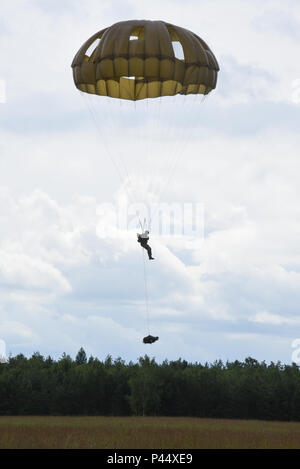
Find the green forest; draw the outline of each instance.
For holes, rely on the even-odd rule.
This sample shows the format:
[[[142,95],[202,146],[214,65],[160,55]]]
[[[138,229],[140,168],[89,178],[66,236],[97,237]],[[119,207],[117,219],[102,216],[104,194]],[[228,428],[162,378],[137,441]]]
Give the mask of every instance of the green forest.
[[[248,357],[244,361],[204,363],[189,363],[181,358],[175,361],[166,360],[159,364],[147,355],[138,359],[136,363],[131,362],[127,363],[120,358],[114,359],[109,355],[102,361],[93,357],[88,358],[85,352],[81,347],[75,359],[65,354],[58,360],[43,356],[37,352],[28,358],[20,354],[0,364],[0,415],[52,415],[155,416],[183,416],[211,418],[258,419],[269,420],[300,421],[300,369],[296,364],[288,365],[279,362],[267,364]]]

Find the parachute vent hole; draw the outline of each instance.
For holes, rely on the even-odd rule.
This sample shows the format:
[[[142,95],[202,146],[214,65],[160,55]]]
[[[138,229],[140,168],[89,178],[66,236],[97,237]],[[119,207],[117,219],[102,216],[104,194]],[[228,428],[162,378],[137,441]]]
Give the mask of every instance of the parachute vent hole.
[[[88,57],[92,57],[91,56],[95,50],[98,46],[101,40],[101,38],[99,38],[95,40],[88,48],[85,53]]]
[[[178,41],[172,41],[172,44],[175,57],[180,60],[185,60],[184,53],[181,43]]]
[[[140,40],[144,39],[145,34],[144,33],[144,26],[138,26],[134,28],[133,29],[130,34],[129,41]]]

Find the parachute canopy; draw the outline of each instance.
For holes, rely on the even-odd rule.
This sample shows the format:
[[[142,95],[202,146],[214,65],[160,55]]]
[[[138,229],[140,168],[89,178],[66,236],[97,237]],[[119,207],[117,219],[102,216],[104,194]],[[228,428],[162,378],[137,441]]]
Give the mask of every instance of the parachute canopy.
[[[216,58],[206,43],[198,36],[189,30],[161,21],[137,20],[130,20],[117,23],[96,33],[84,43],[75,56],[72,64],[74,81],[77,88],[82,91],[93,94],[135,101],[147,98],[154,98],[166,96],[196,94],[208,94],[216,85],[219,68]],[[176,51],[181,47],[181,57]]]

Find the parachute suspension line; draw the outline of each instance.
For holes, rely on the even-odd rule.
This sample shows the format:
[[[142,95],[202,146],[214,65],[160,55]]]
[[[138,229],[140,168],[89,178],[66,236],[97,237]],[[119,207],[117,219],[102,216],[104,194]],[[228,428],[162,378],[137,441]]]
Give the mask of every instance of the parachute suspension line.
[[[147,227],[147,222],[145,217],[143,223],[142,224],[140,217],[139,219],[139,222],[142,232],[144,232],[146,227]]]
[[[153,133],[155,141],[156,147],[159,149],[160,144],[157,143],[164,141],[165,135],[165,129],[162,123],[164,120],[161,115],[164,106],[162,104],[161,97],[160,95],[159,99],[155,99],[153,105],[154,109],[153,126]],[[153,164],[155,169],[154,170],[152,180],[150,183],[151,190],[155,196],[157,193],[157,187],[161,183],[162,175],[163,171],[162,170],[161,163],[164,158],[164,154],[159,154],[156,152],[152,159]],[[165,150],[162,146],[162,150],[165,154]],[[162,86],[160,81],[160,83],[160,89]]]
[[[156,141],[157,147],[163,154],[157,154],[154,162],[156,166],[156,170],[151,181],[151,189],[154,195],[157,196],[157,190],[161,182],[161,179],[163,172],[159,171],[160,165],[164,158],[165,164],[165,168],[167,168],[167,157],[165,145],[165,142],[170,142],[169,136],[169,132],[168,121],[165,120],[165,108],[161,103],[161,99],[157,102],[158,106],[158,112],[155,113],[155,117]],[[159,111],[160,107],[162,112],[162,116],[160,118],[160,113]],[[167,125],[161,125],[164,123],[167,122]],[[168,104],[166,100],[166,105]],[[165,98],[168,100],[168,97]],[[158,202],[158,200],[155,201]]]
[[[149,311],[149,303],[148,292],[147,275],[145,259],[145,251],[142,247],[143,268],[144,275],[144,279],[145,299],[145,303],[146,319],[148,335],[150,335],[150,330]]]
[[[130,202],[135,202],[135,196],[134,185],[132,179],[132,172],[128,165],[128,157],[126,160],[126,155],[124,155],[124,151],[125,145],[123,145],[119,151],[119,156],[122,162],[125,169],[126,178],[125,179],[125,189],[127,192],[127,186],[126,188],[127,182],[133,191],[133,195],[132,192],[129,198]],[[121,120],[124,122],[126,118],[122,103],[122,99],[120,98],[112,101],[113,107],[118,107],[118,113],[121,117]],[[114,133],[118,133],[119,129],[114,118],[114,112],[108,112],[112,125],[112,129]],[[127,159],[127,165],[125,162]]]
[[[135,120],[137,121],[135,129],[136,133],[135,137],[137,142],[140,144],[140,155],[135,166],[137,170],[137,175],[140,200],[138,201],[143,204],[147,214],[149,208],[148,204],[151,200],[152,191],[151,188],[153,180],[157,175],[157,161],[160,159],[158,154],[155,151],[155,144],[154,144],[157,134],[156,128],[158,121],[156,114],[160,112],[160,104],[161,98],[152,100],[148,97],[140,101],[133,103],[137,110]],[[141,123],[145,123],[142,127]],[[146,226],[144,222],[144,228]]]
[[[155,168],[155,157],[154,153],[155,147],[152,143],[155,137],[154,126],[155,121],[153,117],[155,109],[156,99],[153,100],[147,97],[139,102],[140,114],[140,121],[144,123],[144,133],[142,133],[142,127],[139,125],[140,133],[140,138],[139,140],[143,148],[143,156],[140,160],[140,166],[139,164],[140,171],[139,178],[142,183],[141,192],[141,201],[147,204],[149,197],[149,192],[151,195],[151,189],[150,184]]]
[[[151,172],[150,170],[150,166],[149,162],[150,158],[150,139],[152,135],[151,126],[151,113],[149,109],[151,109],[151,103],[149,103],[149,99],[148,97],[142,102],[145,127],[144,145],[145,151],[145,157],[140,161],[143,162],[143,173],[141,178],[143,181],[143,185],[144,185],[142,193],[142,199],[147,205],[149,190],[149,176]],[[152,170],[153,172],[153,165]]]
[[[132,180],[132,171],[129,170],[131,169],[127,167],[125,163],[126,160],[128,161],[128,158],[126,159],[126,155],[124,155],[124,153],[125,145],[123,145],[122,148],[122,150],[120,150],[120,154],[122,158],[122,159],[126,172],[127,179],[130,185],[133,187]],[[124,106],[128,105],[126,104],[128,103],[124,104],[122,99],[120,98],[118,99],[120,106],[120,113],[122,116],[122,121],[125,122],[127,117],[126,114],[126,108],[124,111]],[[118,129],[118,127],[116,124],[115,126],[115,131],[119,130]]]
[[[118,152],[120,163],[122,164],[125,176],[125,177],[121,183],[127,194],[128,198],[131,203],[136,203],[135,193],[134,186],[132,179],[133,174],[128,165],[128,159],[124,153],[124,149],[128,146],[126,145],[122,145]],[[116,108],[118,108],[118,114],[121,115],[121,121],[126,122],[127,117],[121,98],[113,100],[107,97],[108,102],[109,100],[109,105],[108,109],[112,111],[106,113],[109,119],[111,127],[111,131],[116,135],[119,131],[119,126],[116,122],[116,120],[114,117]],[[130,186],[128,191],[127,184]]]
[[[145,165],[146,163],[147,185],[144,195],[144,201],[147,194],[156,196],[156,187],[161,177],[161,167],[162,155],[158,154],[157,149],[157,142],[161,140],[162,135],[164,128],[160,119],[161,107],[161,96],[153,100],[147,99],[148,104],[146,109],[147,111],[147,133],[146,156]]]
[[[122,149],[121,152],[123,156],[124,165],[126,169],[127,179],[131,185],[132,195],[131,200],[138,205],[141,201],[141,190],[140,185],[143,180],[143,159],[140,154],[141,144],[144,141],[141,129],[140,108],[140,102],[134,101],[126,101],[120,98],[117,100],[119,103],[119,110],[122,122],[127,122],[128,120],[133,118],[134,126],[134,134],[132,133],[133,127],[126,132],[127,139],[126,144],[122,145]],[[116,126],[116,131],[118,130],[118,126]],[[126,167],[125,160],[127,164]]]
[[[148,97],[138,103],[141,111],[140,121],[145,122],[145,133],[141,136],[140,141],[143,145],[144,152],[143,150],[144,157],[140,159],[140,180],[143,181],[143,185],[141,189],[142,201],[148,202],[149,198],[149,194],[155,196],[155,193],[152,187],[155,180],[159,174],[159,163],[161,163],[161,156],[157,153],[155,145],[156,141],[161,139],[158,138],[159,131],[163,133],[163,129],[158,117],[160,115],[161,105],[161,97],[154,99],[148,98]]]
[[[173,163],[170,169],[168,177],[160,192],[159,193],[158,198],[160,201],[162,197],[165,193],[170,184],[171,181],[177,168],[179,161],[185,150],[187,146],[193,131],[194,131],[193,127],[191,127],[189,132],[185,139],[184,140],[181,145],[178,146],[177,150],[173,156],[173,161],[170,161]],[[157,205],[154,211],[151,215],[151,217],[149,221],[149,225],[151,225],[152,220],[156,215],[158,209],[158,205]],[[200,104],[205,103],[206,101],[207,95],[203,95]],[[193,101],[196,102],[199,100],[199,95],[196,94]]]
[[[178,145],[177,152],[178,157],[184,152],[192,136],[193,132],[195,132],[195,128],[194,126],[190,126],[189,131],[186,135],[186,138],[182,138],[183,136],[183,126],[181,126],[181,139],[180,137],[181,144]],[[205,102],[206,94],[201,97],[200,96],[202,95],[196,94],[194,96],[190,94],[190,98],[187,98],[187,101],[189,100],[187,106],[190,106],[190,110],[189,108],[188,111],[194,110],[195,106],[201,105]],[[186,100],[184,100],[184,105],[186,101]]]
[[[182,115],[182,109],[184,105],[186,97],[185,95],[182,97],[173,95],[170,99],[168,105],[164,110],[165,115],[162,121],[167,122],[167,126],[160,126],[164,134],[161,133],[160,138],[164,137],[164,139],[167,143],[167,148],[164,149],[166,159],[165,168],[171,168],[174,160],[178,151],[180,147],[180,142],[178,145],[178,140],[181,141],[181,135],[183,132],[184,127],[182,124],[179,128],[179,132],[176,123],[178,116]],[[155,182],[154,193],[158,195],[158,204],[160,201],[160,195],[166,182],[166,177],[162,178],[160,175]]]
[[[184,152],[190,141],[190,139],[195,129],[193,126],[190,126],[189,130],[184,139],[181,136],[181,144],[178,145],[177,151],[173,162],[173,166],[171,169],[170,173],[171,175],[169,179],[171,178],[174,173],[175,170],[179,160],[181,156]],[[193,99],[192,103],[198,103],[200,98],[200,94],[195,94],[194,97],[190,96],[191,99]],[[202,96],[200,104],[204,101],[205,95]],[[191,104],[191,100],[189,104],[190,106]],[[184,103],[186,102],[184,99]],[[181,129],[182,130],[183,126]]]
[[[134,202],[130,193],[127,188],[126,183],[126,177],[129,185],[132,185],[131,179],[129,175],[126,167],[121,157],[119,157],[119,163],[114,156],[108,145],[106,141],[105,136],[97,119],[97,114],[92,104],[89,100],[90,95],[80,91],[80,94],[83,98],[83,100],[90,114],[95,126],[98,133],[106,151],[106,152],[120,179],[120,181],[124,188],[127,194],[128,198],[131,203]],[[125,184],[123,183],[125,178]]]
[[[165,193],[174,172],[173,168],[176,167],[177,161],[182,153],[182,144],[185,127],[184,123],[179,121],[179,131],[178,128],[178,116],[182,116],[186,101],[186,95],[182,96],[172,96],[169,102],[169,106],[165,110],[165,115],[163,120],[168,123],[167,127],[163,129],[164,133],[164,139],[166,138],[168,147],[163,150],[168,154],[166,155],[167,161],[165,165],[169,170],[167,175],[163,178],[161,177],[157,179],[154,190],[157,195],[157,204],[148,223],[150,224],[156,213],[163,194]]]
[[[161,134],[159,139],[167,142],[167,148],[164,148],[164,152],[166,157],[166,162],[165,167],[169,168],[169,172],[173,172],[171,170],[179,155],[181,157],[183,144],[185,143],[185,123],[181,121],[179,117],[183,115],[183,111],[189,98],[185,95],[183,96],[175,95],[169,98],[168,106],[164,107],[163,108],[164,115],[162,120],[168,123],[167,126],[160,125]],[[157,202],[159,203],[161,199],[161,195],[165,192],[166,182],[169,176],[163,177],[160,175],[154,182],[154,187],[153,191],[157,196]]]
[[[149,99],[148,97],[144,100],[145,102],[144,114],[146,123],[145,148],[146,152],[145,156],[144,165],[144,176],[143,174],[144,186],[143,194],[142,196],[144,201],[147,203],[147,195],[148,195],[150,191],[149,182],[150,168],[149,159],[151,162],[150,151],[150,143],[149,139],[151,138],[152,132],[150,132],[150,130],[149,126],[151,123],[149,119],[151,119],[151,113],[149,109],[151,109],[151,103],[149,103]],[[151,149],[154,150],[154,148]]]
[[[123,176],[121,171],[118,165],[110,151],[104,139],[103,138],[102,133],[99,126],[94,112],[91,106],[84,93],[80,91],[80,95],[81,95],[94,123],[96,128],[105,147],[105,149],[109,157],[119,176],[122,182]]]
[[[141,198],[140,202],[142,203],[147,201],[148,185],[148,179],[149,171],[148,162],[150,149],[149,146],[148,121],[149,111],[149,99],[147,98],[137,103],[139,109],[138,122],[139,137],[140,150],[144,149],[144,155],[140,154],[139,163],[137,166],[139,170],[138,173],[138,178],[140,181],[140,192],[139,194]],[[139,123],[144,122],[144,126],[146,126],[146,130],[144,133],[142,127]]]
[[[161,197],[163,192],[165,193],[167,187],[169,183],[169,181],[172,177],[174,172],[173,168],[175,168],[178,160],[182,154],[182,144],[187,141],[188,137],[185,133],[185,138],[183,138],[184,132],[185,123],[174,119],[179,115],[183,115],[183,111],[186,104],[187,98],[186,94],[178,101],[181,105],[176,113],[172,108],[171,124],[170,124],[171,130],[175,128],[176,135],[176,139],[172,138],[171,140],[175,140],[177,144],[172,146],[171,146],[168,158],[167,169],[168,167],[168,174],[164,182],[164,185],[159,188],[159,197]],[[172,102],[172,107],[175,107],[174,100]]]
[[[124,145],[122,145],[122,149],[118,151],[119,157],[124,169],[128,183],[132,186],[132,178],[130,172],[126,163],[126,157],[124,154]],[[122,121],[126,121],[126,118],[122,103],[122,99],[120,97],[118,100],[111,102],[110,98],[107,98],[111,106],[112,103],[112,109],[115,110],[114,108],[118,107],[118,114],[122,114]],[[114,134],[118,133],[119,131],[119,127],[117,123],[116,125],[116,120],[114,117],[114,112],[107,112],[108,115],[111,123],[111,128]],[[119,107],[117,106],[119,101]],[[110,105],[108,109],[111,109]]]
[[[82,92],[81,91],[81,96],[83,96],[86,104],[99,135],[104,146],[107,154],[108,155],[120,178],[121,184],[124,184],[124,179],[126,179],[126,169],[122,160],[120,158],[120,162],[117,162],[117,160],[114,156],[109,147],[103,134],[101,127],[98,122],[97,118],[97,114],[95,110],[92,105],[91,101],[89,101],[89,96]],[[131,198],[129,192],[128,192],[125,183],[125,189],[127,193],[129,199]],[[123,169],[123,174],[122,172]]]

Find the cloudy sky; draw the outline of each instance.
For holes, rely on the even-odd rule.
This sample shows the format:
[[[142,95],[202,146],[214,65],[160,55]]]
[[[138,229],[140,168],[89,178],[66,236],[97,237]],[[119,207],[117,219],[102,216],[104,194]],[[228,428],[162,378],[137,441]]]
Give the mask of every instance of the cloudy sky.
[[[300,77],[299,54],[300,28],[300,6],[298,0],[209,0],[165,1],[101,0],[2,0],[0,10],[0,224],[0,343],[7,353],[31,355],[35,351],[58,358],[64,351],[73,357],[82,345],[88,354],[104,359],[107,354],[133,360],[147,352],[158,360],[184,358],[191,361],[235,360],[251,356],[259,360],[291,362],[300,333],[300,163],[299,157]],[[110,107],[107,99],[95,104],[99,128],[95,124],[89,105],[74,86],[70,64],[80,45],[94,33],[116,22],[130,19],[160,19],[192,30],[208,43],[219,61],[220,71],[217,89],[202,104],[198,99],[183,104],[177,114],[177,102],[160,103],[156,110],[150,108],[147,119],[142,117],[142,108],[120,104],[118,100]],[[135,202],[144,203],[142,194],[157,202],[156,196],[145,189],[142,174],[157,170],[164,191],[159,202],[200,206],[197,222],[201,229],[188,236],[153,233],[151,240],[155,261],[143,260],[136,238],[136,222],[132,205],[130,227],[116,223],[116,211],[132,196],[113,163],[111,156],[120,155],[125,161],[129,146],[147,143],[147,164],[140,160],[129,162],[138,169],[132,184]],[[150,348],[140,341],[148,332],[145,298],[144,265],[146,269],[150,332],[161,339]],[[170,155],[176,156],[177,165],[169,185]]]

